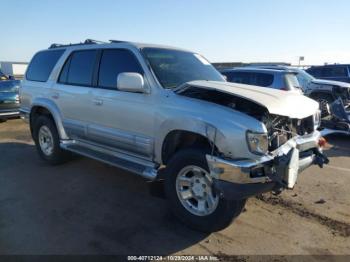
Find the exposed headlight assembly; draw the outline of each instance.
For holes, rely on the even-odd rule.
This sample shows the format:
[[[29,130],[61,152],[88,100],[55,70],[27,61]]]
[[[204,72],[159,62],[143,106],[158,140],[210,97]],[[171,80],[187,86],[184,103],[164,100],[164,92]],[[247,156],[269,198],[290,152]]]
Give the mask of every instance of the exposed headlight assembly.
[[[246,135],[247,139],[248,146],[250,151],[255,154],[260,155],[266,154],[268,151],[268,137],[266,133],[258,133],[250,131],[247,131]]]

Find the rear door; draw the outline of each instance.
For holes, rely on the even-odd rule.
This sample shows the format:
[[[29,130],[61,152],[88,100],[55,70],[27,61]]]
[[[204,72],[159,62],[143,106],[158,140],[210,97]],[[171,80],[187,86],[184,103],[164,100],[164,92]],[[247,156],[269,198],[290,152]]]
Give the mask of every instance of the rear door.
[[[62,114],[63,124],[68,135],[74,139],[87,139],[87,125],[89,121],[91,121],[89,113],[91,109],[91,92],[93,89],[93,84],[94,72],[96,65],[98,50],[79,50],[72,53],[66,61],[61,71],[57,84],[52,89],[51,97],[58,105]]]

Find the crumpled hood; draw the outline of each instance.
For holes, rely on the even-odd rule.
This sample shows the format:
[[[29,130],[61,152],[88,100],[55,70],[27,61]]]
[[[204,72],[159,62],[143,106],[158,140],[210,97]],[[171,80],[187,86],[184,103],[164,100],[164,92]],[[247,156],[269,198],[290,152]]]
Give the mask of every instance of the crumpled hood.
[[[185,84],[182,88],[180,87],[177,92],[181,93],[183,87],[188,86],[196,87],[206,89],[210,89],[241,97],[256,103],[264,107],[272,114],[289,117],[295,119],[302,119],[310,116],[316,113],[319,108],[319,104],[315,101],[305,96],[291,92],[256,86],[247,85],[225,82],[203,81],[193,81]]]
[[[312,79],[312,83],[322,85],[333,85],[346,88],[350,88],[350,83],[343,82],[339,81],[334,81],[318,79],[314,79],[313,81]]]

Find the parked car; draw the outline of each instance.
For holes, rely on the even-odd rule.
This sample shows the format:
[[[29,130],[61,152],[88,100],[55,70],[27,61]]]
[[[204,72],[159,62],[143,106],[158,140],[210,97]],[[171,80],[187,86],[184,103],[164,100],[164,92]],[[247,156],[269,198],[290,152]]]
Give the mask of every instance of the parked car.
[[[20,109],[19,97],[18,93],[20,85],[20,81],[16,80],[11,80],[12,78],[7,76],[0,71],[0,120],[1,122],[7,120],[8,118],[19,117],[19,107]]]
[[[267,69],[294,72],[299,82],[304,94],[315,100],[319,102],[323,117],[331,115],[330,109],[330,105],[336,101],[336,100],[341,99],[343,104],[346,109],[350,104],[350,83],[335,81],[317,79],[315,78],[304,70],[296,67],[286,66],[269,66],[263,68]]]
[[[114,41],[101,44],[90,40],[77,45],[52,45],[49,49],[38,52],[30,62],[21,90],[21,114],[28,122],[39,155],[51,164],[59,164],[65,162],[73,152],[96,159],[127,170],[153,181],[162,180],[169,205],[174,214],[186,224],[198,230],[209,232],[220,230],[228,226],[241,212],[247,198],[268,191],[277,191],[294,187],[299,173],[315,163],[321,167],[329,161],[322,152],[322,139],[317,129],[320,123],[318,104],[307,97],[274,89],[227,83],[221,74],[201,55],[180,49],[156,45]]]
[[[220,71],[226,78],[230,82],[271,88],[286,91],[302,94],[302,90],[294,72],[286,70],[275,70],[267,69],[256,67],[241,67],[243,68],[238,68],[224,69]]]
[[[348,64],[333,64],[331,65],[317,66],[313,66],[306,70],[307,72],[313,76],[318,79],[323,79],[337,81],[346,82],[350,83],[350,65]]]

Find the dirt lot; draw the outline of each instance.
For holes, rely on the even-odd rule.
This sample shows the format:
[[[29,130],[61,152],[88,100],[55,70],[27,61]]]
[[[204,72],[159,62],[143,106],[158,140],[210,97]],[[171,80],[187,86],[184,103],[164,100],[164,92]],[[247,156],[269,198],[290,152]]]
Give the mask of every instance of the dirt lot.
[[[285,191],[279,197],[268,195],[259,199],[253,198],[248,201],[245,212],[228,228],[221,232],[207,235],[190,230],[175,220],[169,212],[164,200],[149,195],[147,183],[141,178],[90,159],[80,158],[61,166],[51,167],[40,160],[33,145],[27,126],[19,119],[0,124],[0,254],[165,254],[197,254],[234,255],[271,254],[281,255],[300,254],[322,255],[341,254],[350,254],[350,141],[348,137],[329,138],[330,144],[328,151],[332,164],[322,170],[314,166],[302,174],[294,191]]]

